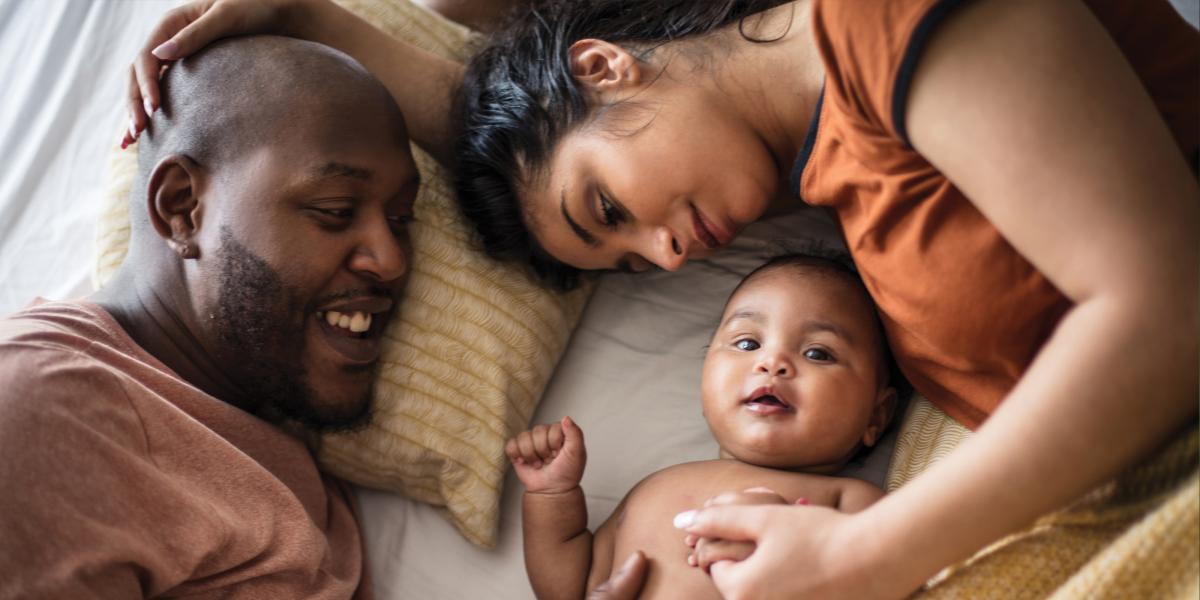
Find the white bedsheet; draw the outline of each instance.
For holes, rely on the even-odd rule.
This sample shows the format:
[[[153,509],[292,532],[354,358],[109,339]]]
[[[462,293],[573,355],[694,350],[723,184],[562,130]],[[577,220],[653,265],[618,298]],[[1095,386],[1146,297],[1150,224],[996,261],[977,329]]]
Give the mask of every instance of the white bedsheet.
[[[58,300],[90,294],[95,215],[99,209],[103,175],[109,152],[118,142],[118,133],[126,119],[123,103],[126,80],[122,77],[134,55],[161,14],[175,4],[172,0],[0,0],[0,315],[6,315],[26,305],[37,295]]]

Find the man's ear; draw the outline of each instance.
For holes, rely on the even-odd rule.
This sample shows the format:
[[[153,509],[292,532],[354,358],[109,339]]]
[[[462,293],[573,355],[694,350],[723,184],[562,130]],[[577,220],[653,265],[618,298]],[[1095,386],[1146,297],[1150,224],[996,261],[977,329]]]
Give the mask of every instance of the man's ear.
[[[207,180],[205,171],[192,159],[183,155],[171,155],[164,158],[156,165],[149,178],[147,195],[149,219],[155,230],[167,243],[169,247],[184,259],[197,258],[201,255],[197,237],[203,211],[203,204],[200,198]]]
[[[862,439],[864,446],[873,446],[877,443],[893,417],[898,403],[898,393],[895,388],[889,386],[880,391],[876,399],[875,406]]]
[[[577,41],[569,48],[569,54],[572,76],[586,89],[600,93],[616,91],[627,85],[635,85],[641,81],[642,68],[637,59],[622,47],[606,41],[588,38]]]

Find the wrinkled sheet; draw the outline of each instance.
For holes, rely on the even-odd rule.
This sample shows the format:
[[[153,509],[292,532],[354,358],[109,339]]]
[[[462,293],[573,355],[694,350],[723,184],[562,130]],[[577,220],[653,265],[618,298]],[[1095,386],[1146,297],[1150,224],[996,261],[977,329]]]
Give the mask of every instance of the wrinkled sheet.
[[[6,315],[28,304],[35,296],[66,300],[90,293],[94,230],[108,154],[119,142],[118,135],[127,118],[123,103],[127,69],[133,56],[160,16],[175,4],[172,0],[0,0],[0,279],[0,315]]]

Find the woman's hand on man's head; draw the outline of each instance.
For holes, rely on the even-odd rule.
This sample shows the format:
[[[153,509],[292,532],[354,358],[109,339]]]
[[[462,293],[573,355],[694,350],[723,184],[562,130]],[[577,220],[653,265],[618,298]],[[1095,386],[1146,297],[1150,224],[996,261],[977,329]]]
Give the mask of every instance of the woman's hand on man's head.
[[[148,124],[150,117],[161,105],[158,80],[169,63],[187,56],[220,38],[246,34],[286,34],[290,18],[295,12],[294,8],[312,0],[194,0],[164,14],[135,58],[130,68],[127,92],[127,100],[130,123],[121,144],[122,149],[135,141]]]

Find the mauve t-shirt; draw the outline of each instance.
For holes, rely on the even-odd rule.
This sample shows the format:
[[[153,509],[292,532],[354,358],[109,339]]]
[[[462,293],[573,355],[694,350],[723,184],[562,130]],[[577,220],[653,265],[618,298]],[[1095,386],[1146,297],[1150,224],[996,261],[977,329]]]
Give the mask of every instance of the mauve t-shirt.
[[[364,553],[349,490],[344,483],[319,471],[306,445],[270,424],[195,388],[137,345],[105,310],[94,304],[83,302],[43,302],[0,321],[0,591],[0,598],[122,598],[168,595],[232,598],[368,598],[371,594],[365,571]]]

